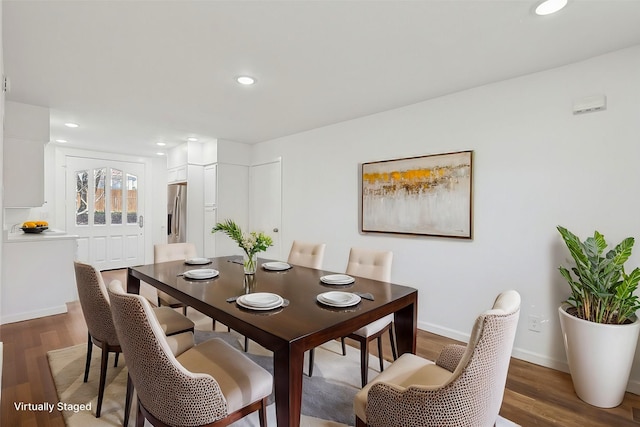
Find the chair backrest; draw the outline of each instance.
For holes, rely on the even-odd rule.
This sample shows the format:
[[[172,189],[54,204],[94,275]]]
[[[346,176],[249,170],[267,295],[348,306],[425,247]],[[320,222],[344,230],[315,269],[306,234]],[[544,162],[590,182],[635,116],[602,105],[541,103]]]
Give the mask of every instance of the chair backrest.
[[[154,245],[154,262],[158,263],[172,261],[182,260],[197,257],[198,253],[194,243],[178,243],[158,244]]]
[[[166,338],[147,300],[138,295],[125,293],[120,282],[115,280],[109,284],[109,294],[111,302],[114,321],[131,378],[141,404],[156,418],[169,425],[202,425],[210,423],[227,416],[227,403],[216,380],[208,374],[190,372],[179,363],[171,351]]]
[[[347,267],[346,274],[363,277],[375,280],[389,282],[391,279],[391,269],[393,253],[389,251],[380,251],[361,248],[351,248]]]
[[[303,242],[299,241],[294,241],[291,248],[287,263],[302,266],[317,269],[322,268],[324,253],[326,244],[322,243],[320,244]]]
[[[74,261],[76,283],[83,314],[89,332],[92,337],[106,344],[115,346],[119,344],[118,339],[113,322],[110,304],[108,299],[107,290],[100,272],[94,266],[77,261]]]
[[[520,296],[514,289],[500,294],[494,302],[493,308],[480,315],[476,321],[468,345],[452,375],[445,383],[437,387],[422,387],[418,385],[408,387],[403,394],[406,402],[424,402],[420,410],[408,415],[407,408],[399,407],[397,412],[405,425],[438,426],[446,425],[487,427],[495,425],[502,402],[507,376],[520,310]],[[389,410],[381,410],[377,413],[376,404],[370,404],[377,399],[389,402],[389,397],[383,389],[389,390],[387,385],[380,383],[373,386],[368,394],[367,421],[372,425],[389,425]]]

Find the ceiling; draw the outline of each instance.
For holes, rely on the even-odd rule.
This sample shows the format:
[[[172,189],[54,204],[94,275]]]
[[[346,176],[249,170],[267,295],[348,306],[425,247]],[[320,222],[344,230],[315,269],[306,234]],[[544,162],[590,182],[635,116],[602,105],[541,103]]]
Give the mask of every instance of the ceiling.
[[[520,0],[374,1],[130,1],[19,1],[3,0],[4,69],[11,85],[7,100],[51,108],[51,139],[67,139],[67,146],[148,155],[161,151],[155,142],[162,141],[170,148],[193,136],[205,142],[218,138],[247,143],[256,143],[403,106],[474,87],[567,64],[640,43],[640,0],[571,0],[565,9],[554,15],[539,17],[532,12],[537,2]],[[257,78],[257,84],[245,88],[234,81],[244,73]],[[73,121],[81,126],[70,130],[62,124]]]

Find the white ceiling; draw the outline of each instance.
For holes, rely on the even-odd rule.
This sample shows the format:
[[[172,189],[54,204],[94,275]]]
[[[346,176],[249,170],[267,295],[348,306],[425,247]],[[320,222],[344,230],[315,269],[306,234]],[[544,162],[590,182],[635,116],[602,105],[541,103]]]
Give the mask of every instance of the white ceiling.
[[[532,13],[536,1],[513,0],[381,1],[93,1],[3,1],[4,68],[11,85],[7,100],[51,107],[51,139],[64,138],[73,146],[153,155],[158,140],[173,146],[194,135],[204,141],[219,138],[248,143],[259,142],[399,107],[469,88],[567,64],[640,43],[640,0],[573,0],[558,14],[539,18]],[[259,80],[253,87],[241,87],[233,78],[246,73]],[[62,125],[67,121],[79,122],[80,128],[71,131]]]

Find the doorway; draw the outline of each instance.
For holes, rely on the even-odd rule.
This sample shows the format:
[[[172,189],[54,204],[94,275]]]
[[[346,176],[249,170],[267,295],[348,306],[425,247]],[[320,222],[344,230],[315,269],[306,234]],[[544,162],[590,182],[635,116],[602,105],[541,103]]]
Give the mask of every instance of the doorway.
[[[66,224],[68,233],[79,235],[77,256],[80,261],[90,263],[100,270],[119,268],[144,264],[144,187],[145,165],[141,163],[68,156],[66,176]]]

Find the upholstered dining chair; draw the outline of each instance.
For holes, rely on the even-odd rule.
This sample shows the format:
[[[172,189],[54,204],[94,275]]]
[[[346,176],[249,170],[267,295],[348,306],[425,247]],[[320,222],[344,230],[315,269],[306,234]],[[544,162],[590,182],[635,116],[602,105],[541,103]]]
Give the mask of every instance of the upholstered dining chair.
[[[514,289],[502,293],[497,297],[492,308],[477,317],[468,345],[448,345],[443,349],[435,363],[409,353],[404,354],[355,395],[354,406],[357,427],[368,426],[375,427],[410,426],[438,427],[442,426],[471,427],[489,427],[495,425],[501,406],[520,309],[520,296]]]
[[[185,243],[154,244],[154,262],[158,263],[181,260],[184,260],[197,257],[197,250],[195,244],[187,242]],[[187,314],[187,306],[182,302],[163,292],[158,290],[157,293],[158,296],[157,301],[158,306],[168,306],[172,308],[182,308],[184,316]]]
[[[74,265],[77,288],[83,314],[88,330],[88,338],[87,355],[85,367],[84,382],[88,381],[93,344],[102,349],[100,375],[96,411],[96,417],[100,417],[105,385],[109,352],[115,352],[115,362],[113,366],[117,366],[119,354],[122,350],[120,345],[112,318],[111,309],[106,287],[101,274],[94,266],[74,260]],[[167,307],[155,308],[153,312],[157,319],[163,332],[167,335],[171,335],[187,331],[193,331],[194,323],[186,317]]]
[[[170,337],[165,336],[152,312],[149,302],[139,295],[125,293],[120,282],[116,280],[110,283],[109,289],[114,321],[123,352],[126,357],[130,381],[137,391],[137,426],[143,426],[145,419],[155,426],[225,426],[257,410],[261,427],[267,427],[266,412],[267,398],[273,390],[273,378],[268,372],[224,341],[216,338],[194,346],[193,334],[182,334],[171,346]]]
[[[390,282],[393,253],[389,251],[381,251],[362,248],[351,248],[347,265],[346,274],[386,282]],[[387,330],[389,333],[393,358],[397,359],[397,354],[393,329],[394,315],[390,314],[367,325],[352,333],[348,337],[360,342],[361,376],[362,387],[366,385],[368,377],[369,343],[377,338],[380,368],[381,372],[384,368],[384,361],[382,355],[382,346],[381,337]],[[309,361],[309,376],[312,376],[313,370],[314,351],[311,350]],[[342,353],[346,355],[345,337],[342,337]]]
[[[326,245],[323,243],[309,243],[295,240],[292,244],[287,263],[317,269],[321,269]]]

